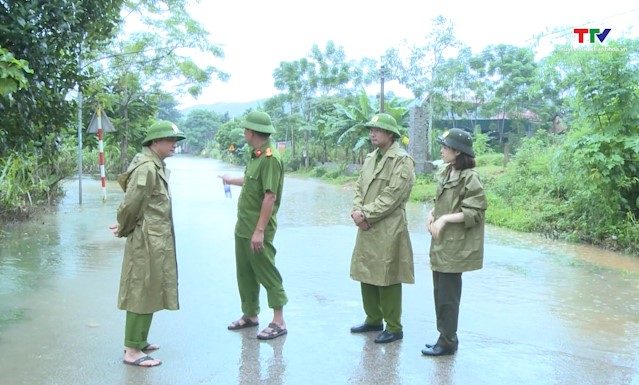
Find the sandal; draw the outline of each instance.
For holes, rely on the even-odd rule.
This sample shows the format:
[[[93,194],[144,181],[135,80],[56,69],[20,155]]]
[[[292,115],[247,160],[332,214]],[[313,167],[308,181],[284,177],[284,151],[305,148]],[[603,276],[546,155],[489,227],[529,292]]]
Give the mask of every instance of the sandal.
[[[283,329],[278,325],[275,323],[270,323],[267,328],[266,328],[260,332],[257,336],[258,339],[263,340],[270,340],[286,334],[287,334],[287,329]]]
[[[142,365],[143,362],[149,361],[153,361],[155,360],[153,357],[146,355],[132,362],[123,359],[123,363],[127,365],[142,367],[153,367],[161,365],[161,360],[156,363],[148,365]]]
[[[254,321],[252,320],[248,317],[243,315],[239,320],[234,321],[228,326],[228,330],[237,330],[251,327],[255,327],[259,325],[259,322]]]
[[[148,343],[145,347],[141,349],[144,352],[148,352],[155,351],[160,349],[160,347],[159,345]]]

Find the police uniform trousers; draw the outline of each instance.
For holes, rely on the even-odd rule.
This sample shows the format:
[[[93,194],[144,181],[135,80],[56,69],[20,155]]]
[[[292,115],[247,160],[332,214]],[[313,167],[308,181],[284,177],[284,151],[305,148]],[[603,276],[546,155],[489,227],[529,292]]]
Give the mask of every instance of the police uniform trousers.
[[[264,240],[264,249],[260,252],[254,252],[251,247],[251,239],[235,236],[236,269],[237,281],[241,302],[241,306],[243,314],[249,316],[253,316],[260,313],[259,297],[260,289],[260,285],[264,287],[267,293],[268,307],[274,309],[280,309],[288,302],[287,297],[283,287],[283,280],[278,270],[275,265],[275,258],[276,250],[273,245],[272,241]]]
[[[361,283],[361,291],[364,310],[367,316],[365,322],[367,325],[381,325],[384,319],[386,322],[386,330],[394,334],[402,331],[401,317],[402,311],[402,287],[401,283],[388,286],[379,286],[363,283]]]
[[[433,271],[434,304],[437,322],[437,328],[440,334],[437,344],[443,348],[448,349],[457,349],[458,342],[457,335],[459,309],[462,290],[462,273],[445,273]]]
[[[127,311],[126,313],[124,346],[133,348],[142,349],[146,347],[149,344],[147,340],[153,316],[153,313],[147,314],[140,314]]]

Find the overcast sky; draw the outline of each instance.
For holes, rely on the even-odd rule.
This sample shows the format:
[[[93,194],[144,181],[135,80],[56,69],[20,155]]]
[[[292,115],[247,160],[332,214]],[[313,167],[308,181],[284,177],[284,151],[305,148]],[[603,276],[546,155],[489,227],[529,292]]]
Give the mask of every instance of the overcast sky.
[[[609,39],[621,36],[638,37],[639,28],[631,29],[633,25],[639,25],[639,5],[633,1],[604,2],[589,0],[566,5],[561,0],[538,0],[534,2],[504,2],[500,0],[423,2],[412,0],[327,0],[312,2],[301,0],[229,0],[223,1],[203,0],[198,4],[192,4],[192,15],[211,32],[211,40],[223,48],[226,57],[209,63],[230,74],[232,78],[226,83],[215,81],[197,100],[187,96],[181,99],[182,107],[220,102],[244,102],[271,97],[279,92],[274,89],[272,73],[282,61],[294,61],[306,56],[314,43],[323,49],[329,40],[344,48],[348,60],[357,60],[363,57],[379,58],[389,48],[397,45],[404,39],[411,43],[422,43],[429,33],[431,20],[439,14],[455,22],[455,36],[477,54],[488,45],[503,44],[525,46],[533,41],[533,36],[546,33],[556,27],[564,27],[568,38],[576,40],[577,36],[572,33],[572,28],[611,28]],[[564,41],[566,35],[560,37],[555,34],[547,37],[541,42],[547,46]]]

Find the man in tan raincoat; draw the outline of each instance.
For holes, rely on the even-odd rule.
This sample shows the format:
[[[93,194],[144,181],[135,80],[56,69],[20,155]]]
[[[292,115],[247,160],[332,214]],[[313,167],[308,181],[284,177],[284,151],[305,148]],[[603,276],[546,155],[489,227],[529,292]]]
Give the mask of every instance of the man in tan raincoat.
[[[357,234],[356,243],[352,256],[350,274],[352,279],[361,282],[361,292],[366,319],[363,324],[351,328],[352,333],[384,331],[375,338],[375,343],[386,343],[395,341],[403,338],[401,319],[402,307],[402,283],[414,283],[414,270],[412,246],[407,225],[405,206],[415,181],[414,161],[397,142],[400,134],[396,121],[391,115],[382,113],[374,116],[365,126],[370,129],[369,138],[377,148],[366,156],[356,187],[351,216],[359,229]]]
[[[158,345],[150,344],[147,339],[154,312],[165,309],[176,311],[179,307],[178,298],[177,267],[174,232],[168,181],[170,172],[165,167],[164,159],[173,155],[179,141],[186,137],[172,122],[161,121],[150,127],[143,142],[143,150],[135,156],[125,173],[119,176],[118,181],[126,194],[117,212],[117,224],[110,227],[116,237],[127,237],[122,268],[118,301],[118,309],[126,310],[125,345],[124,364],[146,367],[161,365],[161,361],[150,357],[146,352],[159,349]]]

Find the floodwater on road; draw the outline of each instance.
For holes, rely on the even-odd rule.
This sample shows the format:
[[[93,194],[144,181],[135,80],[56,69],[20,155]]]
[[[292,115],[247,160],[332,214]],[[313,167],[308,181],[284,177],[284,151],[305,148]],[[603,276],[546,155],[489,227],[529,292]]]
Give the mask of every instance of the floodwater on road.
[[[404,340],[386,345],[374,344],[375,333],[352,335],[348,328],[364,320],[358,283],[349,279],[349,265],[356,232],[349,215],[352,192],[348,187],[329,185],[313,179],[286,177],[275,242],[278,264],[290,302],[284,309],[289,334],[270,342],[256,340],[257,328],[233,332],[225,327],[241,315],[235,279],[233,234],[239,188],[232,186],[232,198],[226,198],[218,174],[240,174],[243,169],[213,160],[179,155],[165,161],[170,169],[178,255],[181,310],[156,312],[149,339],[163,347],[152,355],[164,361],[158,368],[136,368],[122,364],[124,312],[117,309],[116,303],[124,240],[115,238],[108,230],[123,195],[116,182],[107,182],[108,199],[103,203],[99,180],[83,179],[83,204],[78,205],[78,180],[66,181],[67,194],[55,212],[26,223],[4,226],[0,237],[0,385],[107,384],[165,385],[200,384],[473,384],[639,384],[639,300],[639,263],[638,259],[585,246],[568,244],[487,226],[484,269],[465,273],[459,324],[460,351],[452,357],[422,357],[420,349],[437,338],[428,255],[430,236],[424,231],[428,205],[411,203],[407,208],[415,258],[416,284],[403,286],[403,312]],[[261,329],[269,323],[272,315],[262,291]]]

